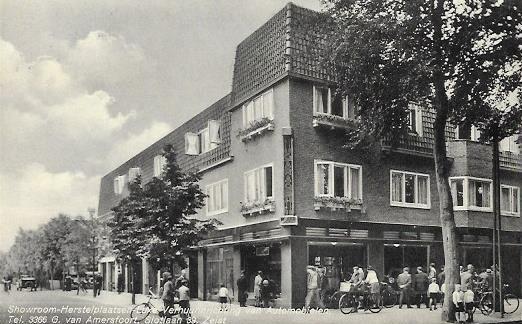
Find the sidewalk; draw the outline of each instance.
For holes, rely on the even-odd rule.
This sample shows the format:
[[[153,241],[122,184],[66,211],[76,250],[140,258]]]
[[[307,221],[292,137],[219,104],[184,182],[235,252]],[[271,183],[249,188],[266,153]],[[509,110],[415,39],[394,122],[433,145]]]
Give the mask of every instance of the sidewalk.
[[[377,314],[362,311],[354,314],[344,315],[338,310],[329,310],[325,313],[305,314],[284,309],[265,309],[252,307],[240,308],[238,304],[233,304],[229,312],[219,312],[219,303],[211,301],[194,300],[191,303],[191,309],[200,316],[203,321],[211,319],[220,320],[222,324],[237,323],[246,323],[259,324],[260,319],[265,322],[290,324],[291,323],[322,323],[326,324],[335,323],[368,323],[389,324],[400,323],[423,324],[438,324],[445,323],[440,320],[441,312],[440,307],[434,312],[424,308],[401,309],[397,307],[383,310]],[[102,291],[101,295],[93,298],[91,290],[91,294],[77,296],[74,292],[59,292],[67,295],[88,301],[122,307],[131,307],[131,294]],[[522,323],[522,306],[515,314],[507,315],[502,319],[499,314],[485,316],[476,311],[474,317],[475,323],[485,324],[490,323]],[[145,302],[148,298],[144,295],[136,294],[136,303]],[[162,303],[156,299],[156,303]]]

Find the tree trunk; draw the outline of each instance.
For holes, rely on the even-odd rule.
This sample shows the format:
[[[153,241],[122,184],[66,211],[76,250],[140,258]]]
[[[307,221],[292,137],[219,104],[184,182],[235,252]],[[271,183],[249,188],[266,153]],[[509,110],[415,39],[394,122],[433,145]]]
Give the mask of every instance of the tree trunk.
[[[433,46],[432,78],[435,94],[433,101],[433,106],[436,110],[436,116],[434,124],[434,149],[433,153],[435,162],[435,168],[437,187],[440,202],[439,207],[445,262],[445,288],[444,303],[441,316],[443,321],[452,322],[455,320],[455,306],[452,300],[452,294],[456,283],[460,283],[460,277],[458,267],[458,257],[456,227],[454,216],[452,196],[449,184],[449,167],[447,159],[445,130],[449,113],[449,106],[448,99],[445,88],[445,79],[443,71],[444,67],[442,36],[442,19],[444,11],[444,0],[432,1]]]
[[[135,261],[133,260],[131,260],[131,274],[132,292],[132,301],[131,299],[133,306],[135,303],[135,294],[136,288],[135,290],[136,285],[135,278]]]

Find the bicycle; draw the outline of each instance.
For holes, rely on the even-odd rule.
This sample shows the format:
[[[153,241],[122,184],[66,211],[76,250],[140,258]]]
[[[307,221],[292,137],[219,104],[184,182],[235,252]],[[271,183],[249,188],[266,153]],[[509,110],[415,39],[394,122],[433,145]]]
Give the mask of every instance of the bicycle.
[[[391,308],[393,307],[397,304],[398,300],[398,292],[396,291],[389,285],[385,282],[381,282],[380,294],[382,299],[382,303],[385,308]]]
[[[340,311],[344,314],[349,314],[357,310],[357,309],[361,303],[364,310],[368,310],[373,313],[378,313],[382,310],[383,306],[383,301],[379,293],[375,294],[367,292],[362,292],[360,293],[346,293],[342,295],[339,301],[339,307]]]
[[[82,295],[86,295],[87,293],[87,285],[85,281],[80,281],[78,284],[77,295],[79,295],[81,291]]]
[[[509,284],[504,284],[503,287],[503,298],[502,296],[504,307],[504,314],[511,314],[517,311],[520,305],[520,302],[518,297],[510,293],[506,292],[509,287]],[[493,312],[494,308],[493,299],[493,295],[491,291],[486,291],[488,292],[483,292],[483,296],[480,298],[479,307],[481,311],[484,315],[489,315]]]
[[[329,308],[333,309],[338,308],[339,304],[339,300],[343,294],[347,293],[342,291],[337,291],[333,288],[326,290],[322,296],[321,297],[322,304],[323,304],[325,308]]]
[[[160,317],[164,317],[164,312],[163,305],[159,306],[154,305],[151,301],[153,299],[160,299],[160,297],[156,295],[149,288],[149,292],[147,301],[139,304],[133,307],[131,311],[130,316],[135,322],[140,322],[146,319],[150,313],[157,313]]]

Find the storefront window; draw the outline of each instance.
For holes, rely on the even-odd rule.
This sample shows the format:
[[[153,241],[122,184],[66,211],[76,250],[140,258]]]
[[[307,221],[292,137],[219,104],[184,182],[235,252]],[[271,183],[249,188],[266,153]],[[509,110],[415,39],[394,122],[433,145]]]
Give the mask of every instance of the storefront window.
[[[231,247],[223,247],[219,248],[212,248],[207,250],[207,264],[206,281],[207,297],[210,299],[215,299],[221,284],[225,284],[226,288],[232,289],[234,280],[233,267],[233,252]]]
[[[404,267],[410,267],[410,273],[414,273],[415,269],[420,266],[426,269],[428,264],[428,247],[424,246],[414,246],[408,245],[395,244],[391,245],[385,245],[384,250],[384,255],[385,275],[395,278],[401,273]]]

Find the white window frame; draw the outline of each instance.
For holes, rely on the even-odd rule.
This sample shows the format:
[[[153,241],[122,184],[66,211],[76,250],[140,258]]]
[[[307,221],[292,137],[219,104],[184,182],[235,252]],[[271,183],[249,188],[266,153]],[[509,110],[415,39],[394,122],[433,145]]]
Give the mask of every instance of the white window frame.
[[[157,155],[154,157],[153,164],[153,177],[160,177],[166,164],[166,158],[162,155]]]
[[[121,175],[114,178],[113,183],[116,182],[117,182],[118,185],[117,190],[113,190],[116,195],[122,195],[125,187],[126,179],[126,175]],[[115,189],[117,188],[113,188]]]
[[[410,104],[408,108],[409,108],[408,115],[408,129],[412,132],[416,133],[417,136],[422,137],[423,135],[423,122],[422,124],[423,112],[422,107],[416,104]],[[412,112],[416,113],[415,114],[414,118],[412,118]],[[414,125],[415,129],[412,129]]]
[[[500,198],[502,202],[502,189],[509,189],[510,195],[510,201],[512,210],[515,203],[517,207],[517,212],[508,211],[501,208],[501,215],[504,216],[511,216],[520,217],[520,187],[516,186],[501,184],[500,187],[501,188],[500,193]],[[513,201],[513,191],[517,190],[517,202]],[[502,208],[502,203],[501,206]]]
[[[348,107],[349,103],[348,100],[348,96],[344,96],[342,99],[343,116],[340,116],[332,114],[332,89],[326,86],[314,85],[313,88],[313,111],[314,115],[327,115],[334,116],[345,119],[349,119],[348,116]],[[318,110],[317,101],[317,91],[320,89],[328,89],[327,109],[326,113]]]
[[[273,88],[268,90],[248,101],[243,104],[242,108],[243,128],[249,128],[251,123],[265,118],[272,120],[275,119],[273,115],[275,102],[274,96],[274,92]],[[255,104],[259,99],[261,102],[262,111],[261,115],[256,117]],[[270,102],[265,103],[265,99],[270,93]],[[249,113],[248,109],[252,109],[253,110]]]
[[[139,167],[131,167],[133,168],[129,168],[128,175],[128,182],[130,182],[134,181],[137,177],[141,175],[141,168]],[[135,172],[135,174],[132,173]]]
[[[415,208],[422,209],[431,209],[431,202],[430,175],[422,173],[399,170],[390,169],[390,206],[401,207]],[[393,199],[393,173],[398,173],[402,174],[401,193],[401,202],[395,201]],[[406,175],[414,175],[414,203],[406,203]],[[427,195],[426,204],[421,204],[417,202],[419,201],[418,178],[419,176],[423,177],[427,177],[427,188],[426,193]]]
[[[474,177],[468,176],[459,176],[455,177],[449,177],[450,187],[451,191],[451,182],[454,180],[463,180],[463,206],[453,206],[454,211],[474,211],[489,212],[493,212],[493,192],[492,181],[491,179]],[[471,206],[469,203],[469,181],[475,181],[486,182],[490,184],[489,197],[490,207],[485,207]],[[451,194],[453,195],[453,191]]]
[[[470,141],[478,142],[481,135],[481,133],[479,129],[475,126],[473,125],[471,126],[470,135]],[[456,125],[455,128],[455,139],[459,139],[459,125]]]
[[[334,168],[336,167],[340,167],[344,168],[344,197],[348,198],[352,198],[352,177],[350,169],[358,169],[359,173],[359,181],[358,185],[359,197],[355,199],[363,200],[363,170],[361,165],[351,164],[332,161],[316,159],[314,162],[314,189],[315,197],[335,197]],[[329,180],[328,189],[328,194],[320,193],[319,186],[319,180],[317,172],[317,168],[319,164],[324,164],[328,165],[328,176]]]
[[[207,216],[211,216],[220,214],[228,212],[229,201],[228,198],[228,179],[224,179],[217,182],[212,183],[206,186],[207,201],[206,206],[206,212]],[[209,210],[210,205],[209,200],[214,198],[214,202],[216,197],[213,197],[213,195],[211,195],[211,189],[216,186],[220,186],[221,187],[223,185],[227,186],[226,187],[226,195],[223,193],[222,188],[220,188],[221,196],[222,202],[221,200],[222,208],[210,211],[212,210]]]
[[[519,135],[512,135],[503,139],[499,142],[499,150],[503,152],[510,152],[514,154],[520,154],[519,144],[516,142]]]
[[[274,174],[275,172],[274,167],[274,163],[269,163],[258,167],[244,172],[243,180],[244,184],[244,203],[263,203],[267,200],[274,201]],[[256,178],[257,178],[257,182],[265,188],[259,188],[261,197],[261,200],[251,201],[248,200],[248,184],[247,177],[253,172]],[[268,166],[272,168],[272,186],[271,190],[272,194],[271,196],[267,196],[265,170]],[[263,173],[258,171],[263,170]]]

